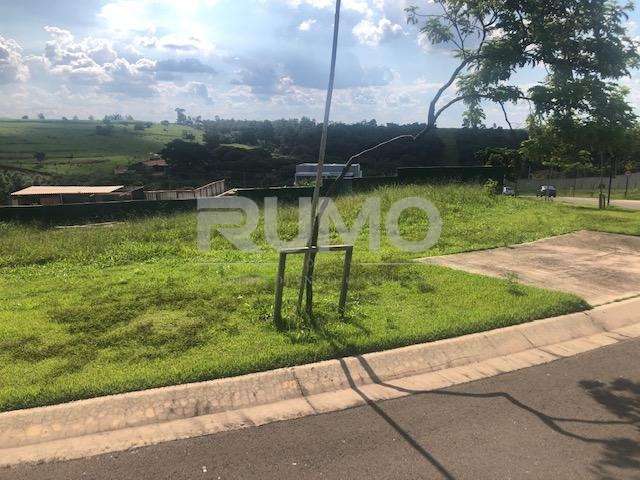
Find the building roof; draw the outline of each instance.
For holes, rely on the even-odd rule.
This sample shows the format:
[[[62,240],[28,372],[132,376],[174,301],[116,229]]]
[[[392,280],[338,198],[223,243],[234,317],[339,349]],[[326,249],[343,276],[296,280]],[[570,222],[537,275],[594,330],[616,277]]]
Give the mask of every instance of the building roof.
[[[165,159],[161,158],[153,158],[142,162],[140,162],[148,167],[167,167],[168,165]]]
[[[124,188],[124,186],[32,186],[16,192],[12,193],[11,196],[47,195],[58,195],[63,194],[67,195],[80,194],[106,194],[113,193]]]

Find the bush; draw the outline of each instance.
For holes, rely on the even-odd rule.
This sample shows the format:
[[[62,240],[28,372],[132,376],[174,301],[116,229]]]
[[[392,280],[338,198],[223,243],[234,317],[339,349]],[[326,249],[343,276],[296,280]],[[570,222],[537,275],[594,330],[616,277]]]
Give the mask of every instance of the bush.
[[[497,195],[499,192],[499,184],[496,180],[490,179],[484,183],[483,188],[484,192],[488,195],[491,196]]]

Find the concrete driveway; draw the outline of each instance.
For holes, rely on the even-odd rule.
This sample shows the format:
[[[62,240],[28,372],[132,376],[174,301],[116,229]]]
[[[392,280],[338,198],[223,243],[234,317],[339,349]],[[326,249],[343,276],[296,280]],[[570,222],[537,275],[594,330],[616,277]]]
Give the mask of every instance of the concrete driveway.
[[[597,208],[598,206],[598,198],[578,197],[559,197],[554,201],[580,206],[591,206]],[[640,210],[640,200],[612,200],[610,205],[619,208],[629,210]]]
[[[576,294],[594,306],[626,298],[640,294],[640,237],[585,231],[581,231],[530,243],[482,251],[473,252],[423,259],[423,262],[467,271],[473,273],[498,277],[504,277],[510,273],[517,275],[518,281],[529,285]]]

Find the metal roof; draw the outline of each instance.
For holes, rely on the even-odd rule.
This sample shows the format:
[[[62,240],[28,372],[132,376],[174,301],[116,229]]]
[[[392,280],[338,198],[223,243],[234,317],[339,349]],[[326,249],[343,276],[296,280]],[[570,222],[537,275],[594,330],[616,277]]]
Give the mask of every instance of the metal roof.
[[[107,194],[112,193],[124,188],[124,186],[119,186],[34,186],[12,193],[11,196],[45,195],[58,195],[62,194],[66,195],[81,194]]]

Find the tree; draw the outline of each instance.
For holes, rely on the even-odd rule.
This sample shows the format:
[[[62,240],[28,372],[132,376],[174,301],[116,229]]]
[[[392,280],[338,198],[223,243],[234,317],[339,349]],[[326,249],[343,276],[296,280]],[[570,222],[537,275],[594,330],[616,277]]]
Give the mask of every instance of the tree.
[[[186,110],[183,108],[178,107],[175,110],[177,116],[176,123],[179,125],[183,125],[187,123],[187,117],[185,114]]]
[[[620,101],[616,80],[629,75],[629,69],[639,64],[637,43],[627,35],[624,23],[632,6],[607,0],[434,0],[426,3],[426,12],[418,6],[407,7],[408,22],[419,27],[422,35],[433,45],[448,50],[457,63],[449,77],[435,93],[428,106],[426,124],[417,133],[399,135],[351,155],[342,173],[327,191],[331,193],[345,176],[353,162],[393,143],[418,140],[436,127],[440,116],[455,104],[465,104],[464,124],[468,127],[479,127],[484,119],[482,101],[496,102],[502,110],[507,124],[511,127],[506,106],[524,101],[529,102],[536,116],[541,119],[553,119],[560,135],[567,130],[558,127],[576,118],[598,118],[609,105]],[[548,72],[543,81],[525,90],[509,81],[518,70],[542,67]]]
[[[177,139],[168,143],[160,153],[161,156],[166,159],[170,169],[175,175],[186,177],[192,177],[207,173],[209,169],[210,154],[205,146],[197,143]]]
[[[45,161],[46,155],[46,153],[44,152],[35,152],[33,156],[37,161],[41,163]]]
[[[38,119],[41,120],[45,120],[45,115],[43,113],[39,113],[38,115]]]
[[[221,142],[221,137],[219,133],[213,129],[206,129],[204,136],[204,142],[208,149],[213,150],[220,146]]]
[[[29,116],[27,115],[23,115],[22,118],[22,120],[28,120],[29,118]]]
[[[355,160],[393,143],[401,141],[415,141],[434,129],[441,115],[455,104],[462,103],[467,107],[463,122],[469,127],[480,126],[483,120],[482,101],[491,101],[500,105],[507,123],[511,126],[505,105],[526,100],[532,103],[535,113],[543,117],[571,118],[577,115],[589,116],[600,106],[593,100],[607,95],[607,89],[615,85],[615,81],[629,74],[629,69],[638,63],[637,44],[627,35],[623,23],[631,6],[605,0],[428,0],[424,13],[417,5],[406,8],[409,23],[420,26],[420,31],[432,45],[450,49],[457,63],[450,76],[436,92],[429,104],[426,125],[418,133],[399,135],[350,156],[340,176],[324,192],[325,197],[332,194]],[[544,81],[526,90],[509,81],[518,70],[543,66],[548,73]],[[305,259],[302,280],[307,282],[307,312],[311,311],[314,254]],[[309,246],[317,246],[317,231],[325,206],[329,204],[325,201],[313,218]],[[457,91],[448,95],[455,84]]]
[[[518,195],[518,181],[521,175],[524,164],[523,156],[518,149],[489,147],[478,152],[476,157],[480,160],[487,166],[499,167],[503,168],[507,179],[515,183],[515,194]]]
[[[92,115],[89,115],[88,120],[93,122],[95,119],[96,118]]]
[[[10,194],[25,187],[33,185],[34,181],[33,179],[17,172],[0,172],[0,204],[5,203],[9,200]]]

